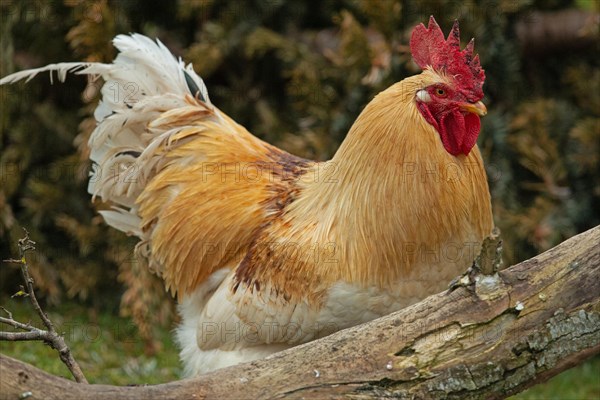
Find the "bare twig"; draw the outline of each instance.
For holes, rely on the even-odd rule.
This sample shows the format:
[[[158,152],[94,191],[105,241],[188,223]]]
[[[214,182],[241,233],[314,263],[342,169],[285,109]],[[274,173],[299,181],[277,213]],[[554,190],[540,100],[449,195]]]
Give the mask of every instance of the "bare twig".
[[[4,262],[19,264],[22,276],[26,286],[25,288],[21,287],[21,291],[25,292],[33,307],[47,329],[45,330],[36,328],[29,324],[25,324],[14,320],[12,314],[2,306],[1,309],[6,313],[8,317],[0,317],[0,322],[26,332],[0,332],[0,340],[11,341],[20,341],[41,340],[54,349],[58,351],[60,358],[70,371],[77,382],[82,383],[88,383],[79,365],[74,358],[62,335],[58,334],[52,322],[40,306],[34,291],[34,282],[28,271],[28,265],[25,257],[25,253],[31,250],[35,250],[35,242],[30,239],[28,230],[24,229],[26,236],[18,241],[20,259],[14,259],[4,260]]]
[[[11,312],[4,307],[0,306],[0,310],[4,311],[8,316],[8,318],[12,320],[13,318],[13,316]]]
[[[45,341],[50,340],[49,332],[41,330],[34,330],[36,331],[22,332],[0,332],[0,340],[9,341],[22,341],[43,340]]]
[[[16,328],[21,329],[26,331],[30,331],[34,329],[36,329],[29,324],[25,324],[17,321],[13,319],[12,314],[11,315],[10,313],[9,318],[0,317],[0,323],[4,323],[12,326]]]

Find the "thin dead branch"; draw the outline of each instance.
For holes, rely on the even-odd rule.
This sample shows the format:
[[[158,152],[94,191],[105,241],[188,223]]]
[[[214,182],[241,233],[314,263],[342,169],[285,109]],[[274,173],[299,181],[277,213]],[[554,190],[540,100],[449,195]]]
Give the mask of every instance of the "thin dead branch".
[[[70,349],[67,345],[63,336],[58,333],[48,315],[44,312],[37,299],[34,288],[34,281],[29,274],[29,270],[25,254],[26,252],[35,250],[35,242],[30,239],[28,230],[24,229],[26,236],[18,241],[19,254],[20,258],[4,260],[7,263],[15,263],[20,265],[21,274],[25,284],[25,288],[21,287],[21,291],[29,300],[37,314],[47,329],[45,330],[34,327],[28,323],[27,324],[14,320],[12,313],[5,308],[1,306],[2,311],[6,313],[8,317],[0,317],[0,322],[25,332],[12,332],[0,331],[0,340],[11,341],[31,341],[40,340],[54,349],[59,353],[59,357],[68,368],[78,383],[88,383],[79,365],[74,358]]]

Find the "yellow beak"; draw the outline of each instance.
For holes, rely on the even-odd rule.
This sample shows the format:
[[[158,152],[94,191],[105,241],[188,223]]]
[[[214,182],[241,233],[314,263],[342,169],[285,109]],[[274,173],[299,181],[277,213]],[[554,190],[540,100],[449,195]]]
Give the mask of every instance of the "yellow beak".
[[[480,116],[485,116],[487,113],[487,109],[485,105],[480,101],[476,102],[478,103],[461,103],[459,106],[462,110],[479,115]]]

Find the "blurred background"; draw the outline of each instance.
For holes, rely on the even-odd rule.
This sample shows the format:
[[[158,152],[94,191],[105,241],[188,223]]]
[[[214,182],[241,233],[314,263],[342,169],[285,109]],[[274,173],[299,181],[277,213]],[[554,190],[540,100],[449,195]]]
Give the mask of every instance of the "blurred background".
[[[317,2],[306,0],[186,0],[150,3],[141,0],[53,1],[1,0],[0,75],[62,61],[111,61],[116,54],[110,40],[119,33],[139,32],[162,41],[176,55],[193,64],[207,84],[212,102],[257,136],[295,154],[319,160],[330,159],[360,111],[374,95],[396,82],[419,71],[409,54],[408,41],[412,27],[433,15],[446,33],[454,20],[459,18],[463,45],[473,36],[487,76],[484,101],[489,109],[478,142],[486,162],[496,224],[502,229],[506,263],[520,262],[600,223],[600,2],[592,0],[481,0],[474,1],[328,0]],[[92,203],[86,190],[88,167],[86,142],[96,123],[92,116],[101,83],[70,75],[65,84],[52,85],[44,74],[28,83],[0,87],[0,258],[17,255],[16,243],[26,226],[39,249],[28,257],[40,297],[65,333],[91,382],[124,384],[165,382],[176,378],[180,369],[170,333],[177,321],[174,304],[157,278],[138,266],[132,251],[135,240],[105,226],[96,210],[108,207],[100,201]],[[596,398],[600,397],[600,362],[597,358],[518,398]],[[62,375],[68,375],[58,358],[41,344],[0,342],[0,350]],[[19,269],[6,264],[0,266],[0,303],[26,322],[32,314],[23,298],[10,296],[19,290]]]

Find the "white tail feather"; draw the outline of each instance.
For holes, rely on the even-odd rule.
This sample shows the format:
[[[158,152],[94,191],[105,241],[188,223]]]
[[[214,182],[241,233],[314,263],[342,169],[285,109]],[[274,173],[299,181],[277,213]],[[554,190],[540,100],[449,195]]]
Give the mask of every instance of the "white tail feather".
[[[143,238],[135,200],[155,173],[159,162],[155,151],[181,129],[164,130],[148,129],[149,124],[167,111],[190,106],[190,96],[198,98],[202,106],[209,110],[214,110],[210,102],[205,84],[194,71],[191,64],[185,65],[181,59],[177,60],[160,41],[154,41],[140,34],[119,35],[112,41],[120,52],[112,64],[73,62],[53,64],[44,67],[18,72],[1,79],[0,84],[12,83],[25,79],[29,81],[41,72],[50,72],[51,81],[55,71],[60,81],[65,81],[68,72],[80,75],[101,76],[105,82],[101,90],[102,98],[93,114],[99,123],[89,139],[90,158],[94,163],[88,187],[89,193],[115,204],[111,211],[100,211],[106,222],[117,229]]]
[[[58,78],[63,83],[66,79],[67,73],[80,73],[80,71],[92,65],[91,63],[71,62],[67,63],[51,64],[44,67],[22,71],[10,75],[0,79],[0,85],[5,84],[14,83],[21,80],[26,79],[27,82],[34,78],[38,74],[44,72],[50,72],[50,79],[53,84],[53,77],[52,72],[57,72]]]

